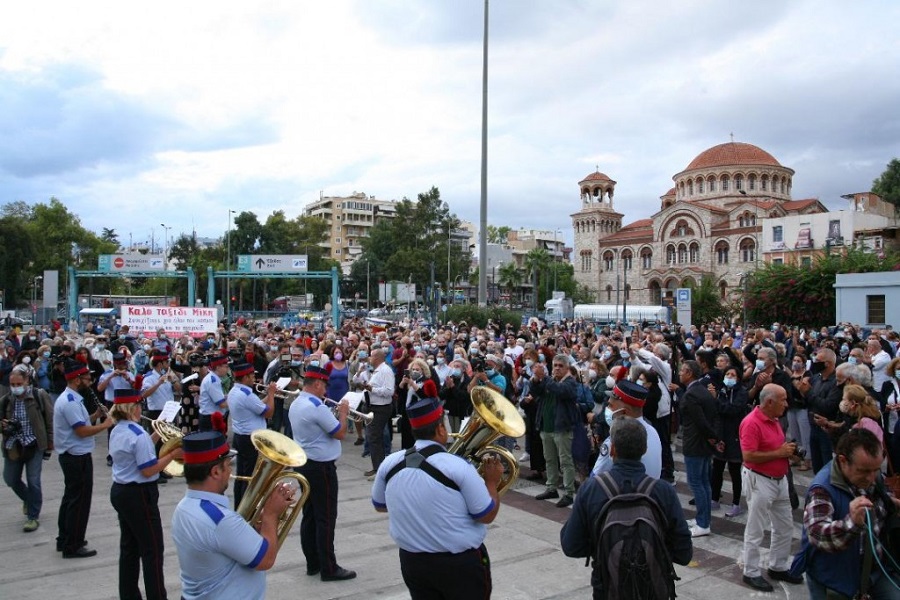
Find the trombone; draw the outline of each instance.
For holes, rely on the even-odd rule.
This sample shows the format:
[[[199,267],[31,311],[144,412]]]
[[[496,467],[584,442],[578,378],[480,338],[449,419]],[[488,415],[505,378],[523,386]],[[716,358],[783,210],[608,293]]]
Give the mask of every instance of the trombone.
[[[284,400],[293,399],[297,397],[300,393],[300,390],[287,390],[277,389],[274,394],[274,397]],[[268,385],[261,383],[255,383],[254,388],[257,394],[264,395],[268,394]]]
[[[366,425],[370,425],[374,418],[374,412],[364,413],[351,408],[348,411],[349,416],[358,421],[361,420]],[[332,408],[332,413],[333,411],[337,417],[337,411],[341,403],[332,399],[325,397],[324,402]]]

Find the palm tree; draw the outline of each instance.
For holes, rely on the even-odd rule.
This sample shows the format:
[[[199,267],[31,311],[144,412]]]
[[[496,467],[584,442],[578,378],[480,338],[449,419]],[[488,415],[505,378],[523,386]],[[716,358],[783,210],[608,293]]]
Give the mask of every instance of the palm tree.
[[[552,260],[548,251],[544,248],[533,248],[526,253],[524,260],[525,269],[527,274],[531,279],[533,284],[533,302],[534,310],[537,311],[539,302],[539,278],[548,268]]]
[[[519,270],[515,262],[509,262],[501,266],[498,271],[500,286],[508,288],[509,303],[512,304],[513,293],[515,288],[521,285],[523,278],[522,274]]]

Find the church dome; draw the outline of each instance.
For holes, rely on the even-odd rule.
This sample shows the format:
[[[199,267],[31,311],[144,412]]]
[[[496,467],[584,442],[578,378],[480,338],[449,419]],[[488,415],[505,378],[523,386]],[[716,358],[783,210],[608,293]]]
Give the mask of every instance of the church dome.
[[[728,142],[710,148],[697,155],[684,171],[690,171],[696,169],[703,169],[728,166],[753,165],[781,167],[780,163],[770,154],[764,150],[754,145],[740,142]]]
[[[615,183],[612,179],[605,174],[598,170],[590,174],[578,183],[597,182],[610,182]]]

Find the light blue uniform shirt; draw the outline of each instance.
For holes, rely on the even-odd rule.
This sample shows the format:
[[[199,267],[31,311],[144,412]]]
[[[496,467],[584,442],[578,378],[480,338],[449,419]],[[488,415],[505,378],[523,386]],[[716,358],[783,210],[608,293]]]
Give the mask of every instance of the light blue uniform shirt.
[[[174,394],[171,382],[166,381],[157,388],[155,392],[146,398],[147,410],[163,410],[166,402],[174,400]],[[167,377],[167,374],[161,376],[158,371],[152,370],[144,378],[142,384],[142,392],[154,386],[159,379]]]
[[[317,398],[307,392],[301,392],[289,409],[289,419],[292,427],[294,440],[298,442],[307,454],[308,459],[320,462],[337,460],[341,454],[341,442],[331,436],[340,430],[341,425],[330,409]]]
[[[642,417],[638,421],[642,424],[647,432],[647,450],[641,458],[641,462],[645,467],[646,475],[659,480],[661,473],[662,451],[662,446],[657,430],[647,421]],[[611,442],[608,436],[600,448],[598,458],[592,470],[592,475],[596,475],[611,470],[613,463],[613,459],[610,455],[610,446]]]
[[[268,542],[238,514],[228,508],[229,500],[223,495],[189,489],[174,511],[172,523],[172,536],[175,542],[181,570],[182,596],[185,600],[261,600],[265,598],[266,572],[255,570],[267,552]]]
[[[227,403],[230,409],[233,431],[239,434],[248,435],[257,430],[266,428],[266,421],[264,415],[268,408],[264,402],[247,386],[236,382],[227,396]]]
[[[104,390],[104,400],[109,403],[114,402],[115,396],[115,390],[122,389],[133,389],[133,382],[125,377],[115,374],[115,371],[110,370],[103,373],[98,380],[98,384],[108,380],[109,382]]]
[[[222,386],[221,379],[214,373],[210,371],[203,379],[200,386],[199,407],[200,414],[205,415],[210,415],[216,412],[222,412],[222,404],[226,398]]]
[[[59,454],[68,453],[74,455],[85,455],[91,453],[95,446],[94,436],[80,437],[74,431],[79,427],[90,425],[90,417],[84,405],[82,396],[73,390],[67,387],[59,396],[55,402],[53,419],[54,435],[54,447]]]
[[[446,486],[421,469],[408,467],[401,470],[385,485],[385,478],[390,470],[405,459],[405,449],[387,456],[379,468],[372,489],[372,502],[376,507],[388,509],[390,535],[401,549],[411,552],[443,552],[458,553],[478,547],[483,543],[488,526],[477,521],[493,510],[494,502],[487,490],[485,483],[474,467],[461,457],[444,452],[433,455],[426,460],[458,485],[459,491]],[[417,440],[414,447],[419,450],[437,442]]]
[[[119,421],[110,433],[109,444],[109,454],[113,459],[112,476],[114,482],[122,484],[131,483],[147,483],[158,480],[158,473],[148,478],[141,473],[142,469],[155,465],[158,461],[154,445],[149,434],[135,423],[131,421]]]

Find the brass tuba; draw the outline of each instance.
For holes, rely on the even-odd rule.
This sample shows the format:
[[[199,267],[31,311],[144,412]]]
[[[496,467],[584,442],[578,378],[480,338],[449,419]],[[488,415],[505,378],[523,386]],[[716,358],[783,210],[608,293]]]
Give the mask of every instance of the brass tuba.
[[[301,495],[281,513],[277,527],[278,548],[282,545],[308,497],[310,492],[310,486],[306,478],[289,468],[302,466],[307,460],[306,455],[300,445],[283,434],[271,430],[261,429],[251,433],[251,440],[258,453],[258,458],[252,475],[248,477],[242,476],[234,476],[237,480],[249,481],[248,486],[236,511],[253,526],[257,525],[261,518],[263,508],[267,500],[278,484],[288,483],[294,488],[295,498],[297,489],[302,489]]]
[[[142,415],[142,419],[149,421],[151,428],[159,437],[162,444],[159,451],[159,456],[164,456],[173,450],[182,446],[182,442],[184,435],[180,429],[172,424],[160,419],[154,420]],[[173,477],[184,477],[184,467],[183,460],[173,460],[164,468],[163,472]]]
[[[475,412],[469,419],[463,431],[454,435],[456,439],[447,451],[463,458],[474,464],[483,478],[483,468],[480,463],[483,456],[491,453],[496,454],[504,465],[504,472],[497,490],[499,495],[503,495],[515,482],[519,475],[519,465],[512,453],[507,449],[490,444],[502,435],[518,438],[525,433],[525,423],[515,406],[500,393],[485,387],[475,387],[470,394]]]

